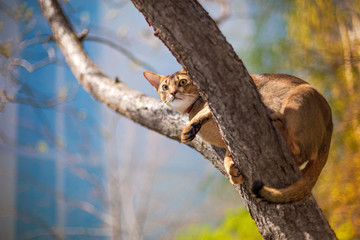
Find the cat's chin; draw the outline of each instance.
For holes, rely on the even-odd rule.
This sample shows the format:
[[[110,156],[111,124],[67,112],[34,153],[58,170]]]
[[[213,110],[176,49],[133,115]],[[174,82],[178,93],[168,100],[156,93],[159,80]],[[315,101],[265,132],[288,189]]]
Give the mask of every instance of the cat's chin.
[[[174,109],[183,114],[186,113],[186,112],[190,106],[194,103],[197,98],[195,98],[191,97],[191,98],[178,99],[176,98],[168,104],[170,107]]]

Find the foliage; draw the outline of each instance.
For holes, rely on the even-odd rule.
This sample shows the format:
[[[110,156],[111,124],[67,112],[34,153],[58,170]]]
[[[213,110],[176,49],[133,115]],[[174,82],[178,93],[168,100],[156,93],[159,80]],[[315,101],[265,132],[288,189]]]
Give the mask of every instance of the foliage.
[[[331,151],[327,166],[318,184],[316,196],[330,223],[340,239],[354,239],[360,237],[360,189],[359,185],[360,179],[360,100],[359,96],[360,88],[360,18],[359,14],[360,8],[360,1],[335,1],[329,0],[303,1],[297,0],[294,9],[286,16],[287,22],[287,30],[290,40],[296,46],[288,52],[291,66],[307,73],[309,81],[316,85],[327,97],[332,107],[335,126]]]
[[[179,240],[188,240],[192,239],[201,240],[223,240],[242,239],[253,240],[262,239],[262,238],[255,224],[251,218],[247,210],[243,208],[239,208],[239,209],[227,211],[223,220],[219,225],[215,228],[208,224],[206,225],[189,227],[191,228],[185,233],[180,234],[174,239]]]
[[[334,131],[330,153],[328,161],[320,177],[314,192],[316,198],[339,239],[356,239],[360,238],[360,150],[360,13],[360,2],[355,0],[343,1],[322,0],[310,1],[295,0],[292,5],[287,1],[282,1],[287,7],[279,10],[275,8],[264,9],[265,12],[269,11],[274,14],[278,11],[282,12],[286,26],[286,35],[274,38],[264,46],[255,46],[254,51],[254,56],[261,55],[260,59],[253,57],[263,69],[291,72],[308,81],[327,97],[333,111]],[[265,61],[261,59],[272,59],[270,61]],[[259,29],[264,28],[260,23]]]

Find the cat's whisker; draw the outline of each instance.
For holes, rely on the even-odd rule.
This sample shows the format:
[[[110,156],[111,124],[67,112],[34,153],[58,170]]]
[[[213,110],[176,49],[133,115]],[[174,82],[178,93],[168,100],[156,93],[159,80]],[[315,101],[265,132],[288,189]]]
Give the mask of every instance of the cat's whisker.
[[[192,96],[197,97],[195,96],[200,96],[197,94],[193,94],[183,93],[179,93],[179,95]]]
[[[175,96],[171,95],[165,100],[165,104],[169,104],[172,100],[173,102],[174,97]]]

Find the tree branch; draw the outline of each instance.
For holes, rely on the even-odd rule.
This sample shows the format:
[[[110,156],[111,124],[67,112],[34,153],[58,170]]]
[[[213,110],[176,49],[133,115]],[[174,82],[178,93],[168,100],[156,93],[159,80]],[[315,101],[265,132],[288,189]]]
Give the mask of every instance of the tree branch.
[[[187,120],[185,117],[172,110],[156,99],[145,95],[128,87],[123,83],[114,81],[104,74],[91,60],[84,51],[76,33],[72,29],[59,4],[56,0],[37,0],[44,16],[48,21],[53,32],[53,36],[63,54],[68,65],[73,73],[85,90],[95,97],[99,101],[105,104],[116,112],[132,120],[137,123],[172,139],[180,142],[180,134]],[[222,165],[222,154],[219,150],[220,158],[211,145],[204,142],[198,137],[190,146],[202,154],[205,158],[209,160],[225,175],[225,171]]]
[[[208,102],[219,124],[223,135],[230,151],[236,162],[241,166],[241,170],[248,180],[259,178],[274,186],[282,186],[287,185],[294,181],[299,175],[291,157],[282,140],[278,137],[267,116],[267,110],[262,103],[254,84],[242,63],[208,14],[196,1],[190,0],[177,1],[155,0],[132,0],[135,6],[143,13],[149,24],[154,27],[156,35],[165,43],[176,58],[186,69],[203,92],[203,96]],[[185,118],[165,107],[158,101],[131,89],[120,83],[116,83],[103,74],[87,56],[74,32],[65,17],[58,3],[54,0],[38,0],[44,16],[48,20],[54,34],[55,39],[64,55],[67,62],[75,76],[86,90],[96,98],[117,112],[142,125],[178,141],[180,134],[185,122]],[[244,199],[246,205],[265,239],[334,239],[335,236],[313,198],[307,199],[297,203],[280,205],[256,202],[250,195],[247,184],[243,188],[235,187]],[[198,139],[189,145],[200,152],[216,166],[223,173],[222,161],[218,154],[207,144]],[[226,94],[230,88],[233,94]]]

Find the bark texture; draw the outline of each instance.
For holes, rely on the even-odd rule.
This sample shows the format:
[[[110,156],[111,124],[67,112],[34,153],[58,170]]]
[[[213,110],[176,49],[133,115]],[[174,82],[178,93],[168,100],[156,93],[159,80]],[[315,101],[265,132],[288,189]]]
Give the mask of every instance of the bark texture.
[[[246,184],[240,188],[235,187],[242,197],[261,233],[265,239],[336,239],[334,234],[313,198],[308,199],[292,204],[271,204],[257,201],[248,193],[249,185],[255,179],[260,179],[270,186],[282,187],[292,183],[299,177],[299,173],[283,141],[274,130],[268,117],[267,112],[251,79],[241,61],[205,10],[194,0],[171,1],[163,0],[131,0],[134,4],[144,15],[149,24],[154,27],[155,33],[166,45],[177,59],[189,73],[202,91],[204,97],[208,102],[219,125],[231,153],[246,178]],[[116,83],[100,71],[88,57],[84,51],[79,40],[69,24],[56,0],[38,0],[44,16],[48,21],[53,32],[54,37],[74,75],[85,89],[96,98],[117,112],[142,125],[175,140],[179,141],[180,134],[186,122],[185,118],[166,107],[159,101],[133,90],[121,83]],[[226,176],[222,164],[223,152],[210,146],[197,138],[190,146],[201,153],[209,160]]]

